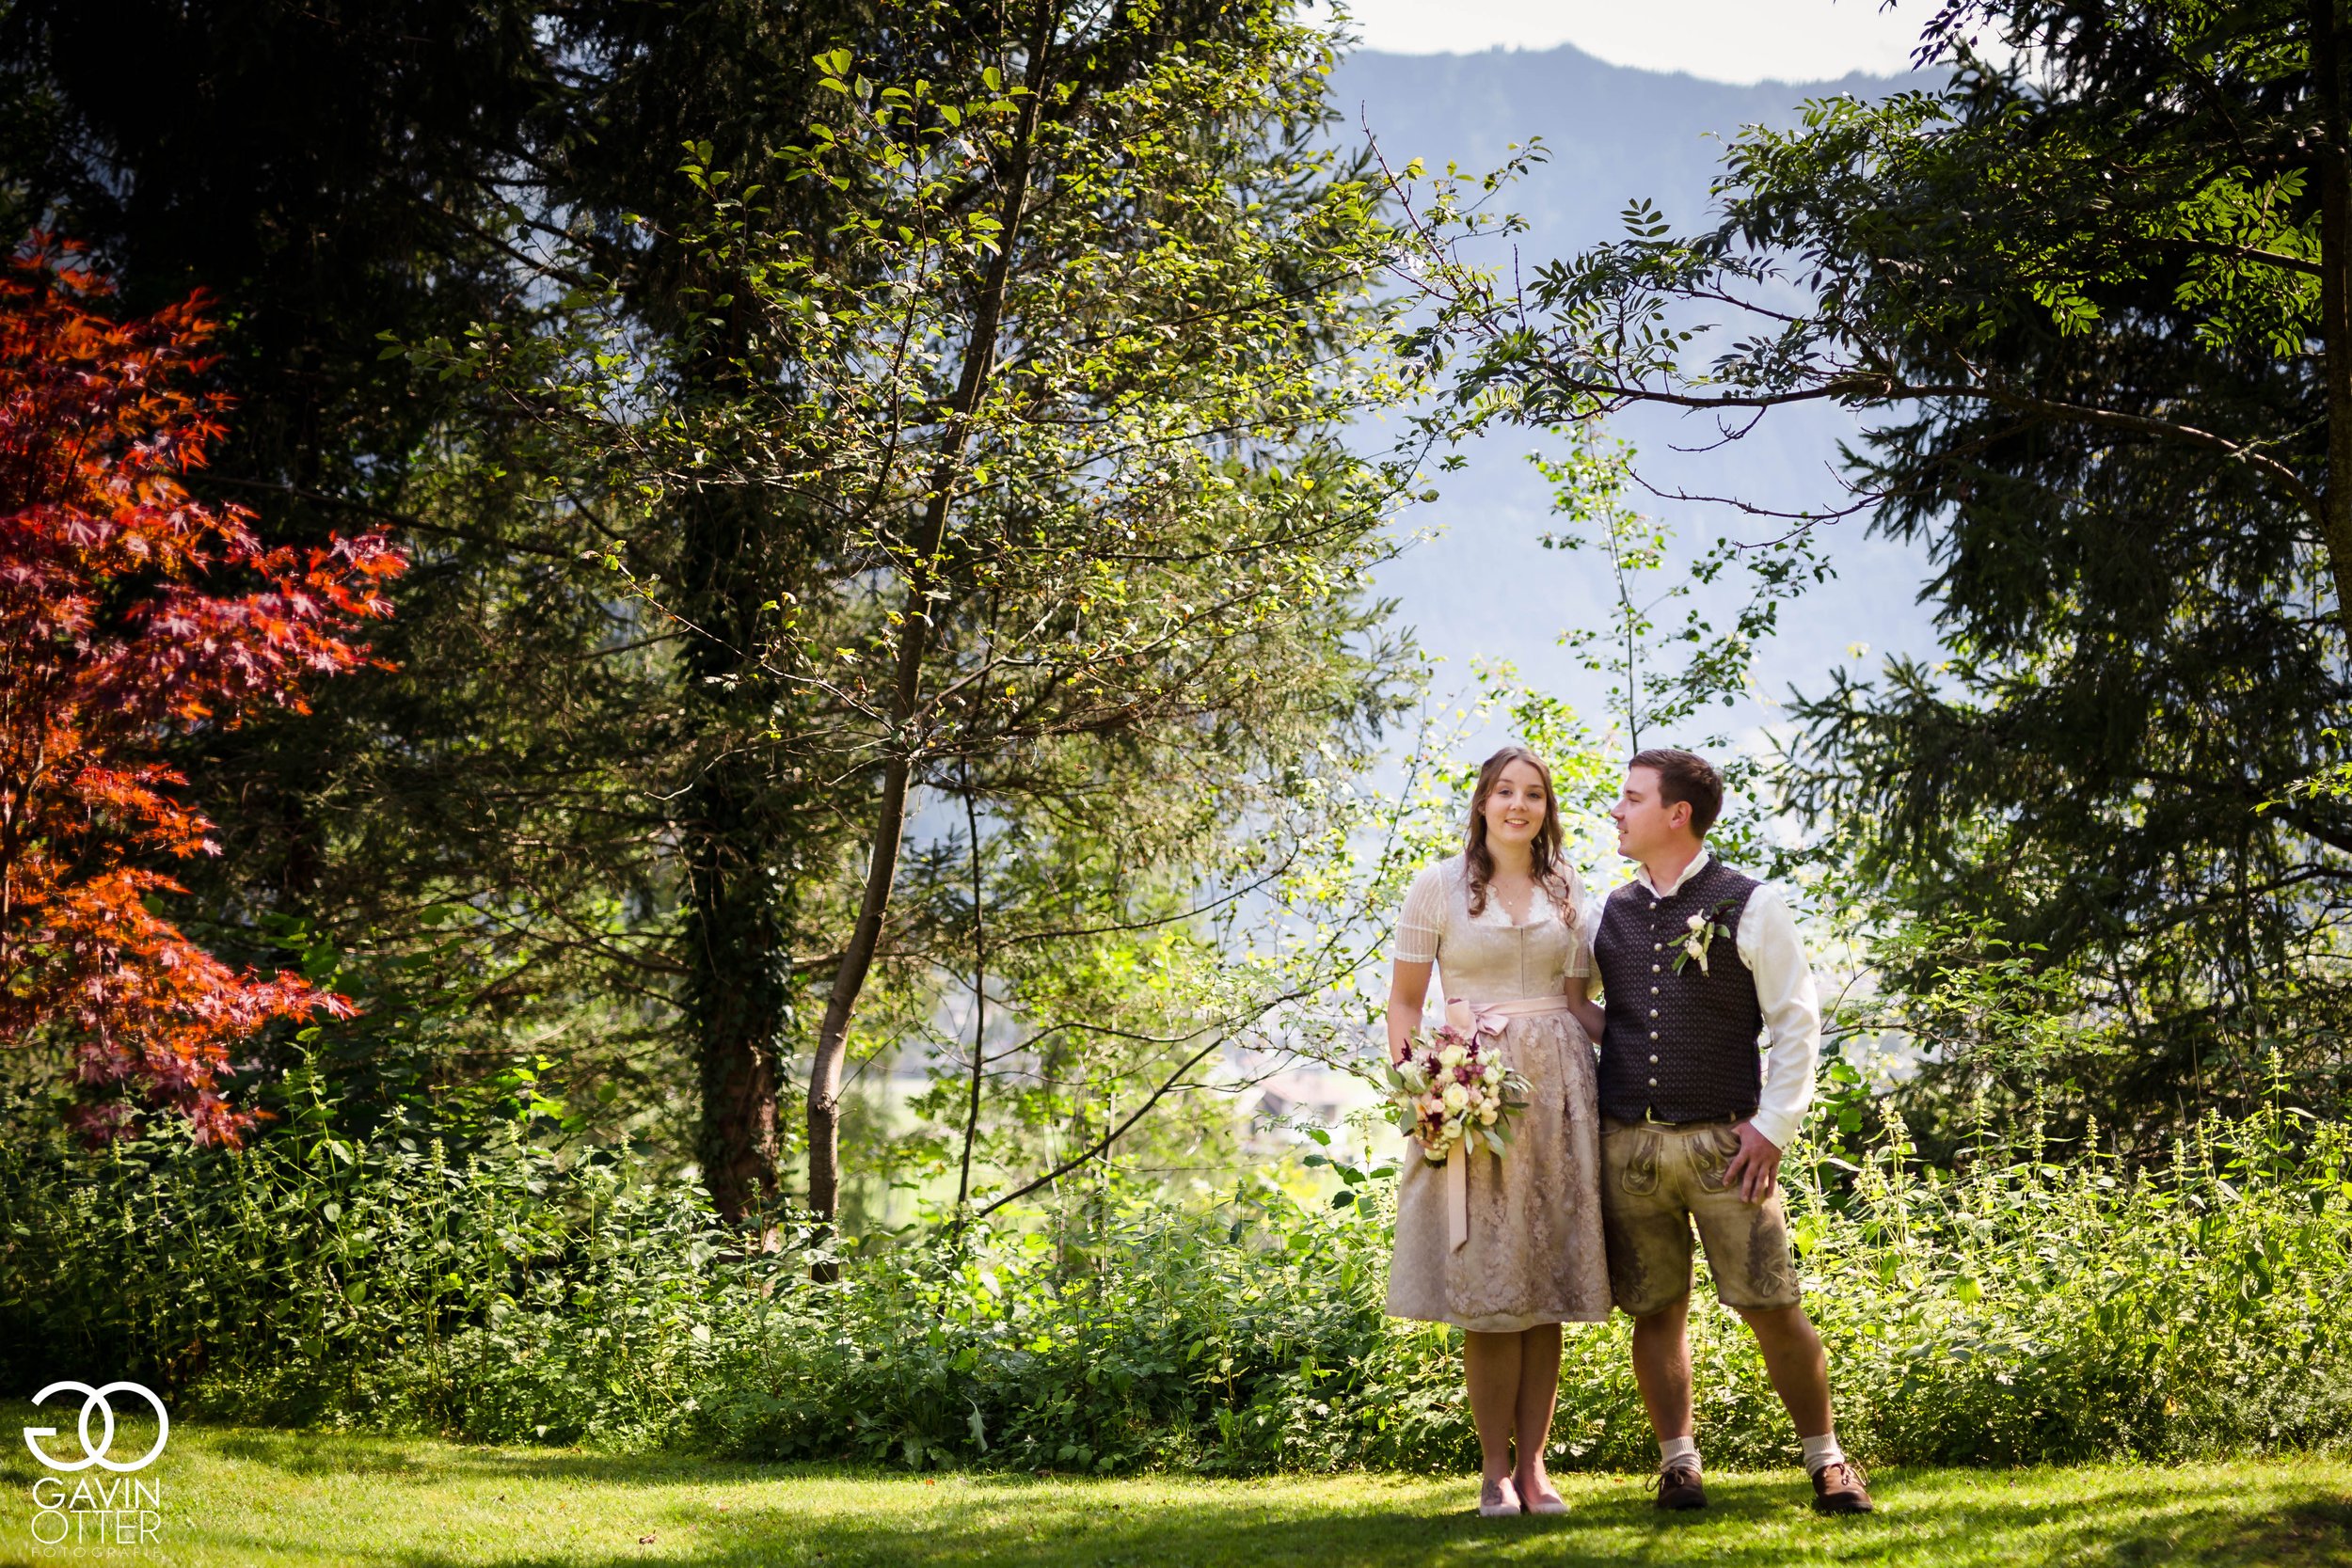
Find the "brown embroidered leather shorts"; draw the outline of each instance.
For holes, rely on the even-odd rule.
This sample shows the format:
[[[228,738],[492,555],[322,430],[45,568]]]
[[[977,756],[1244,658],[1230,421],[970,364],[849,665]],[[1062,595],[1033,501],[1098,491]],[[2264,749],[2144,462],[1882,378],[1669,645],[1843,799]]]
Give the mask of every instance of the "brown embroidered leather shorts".
[[[1800,1291],[1777,1183],[1762,1203],[1747,1203],[1725,1179],[1725,1167],[1740,1146],[1734,1121],[1678,1125],[1601,1117],[1600,1179],[1608,1271],[1614,1306],[1632,1317],[1646,1317],[1670,1306],[1692,1290],[1692,1225],[1703,1244],[1719,1300],[1732,1307],[1776,1308],[1799,1305]]]

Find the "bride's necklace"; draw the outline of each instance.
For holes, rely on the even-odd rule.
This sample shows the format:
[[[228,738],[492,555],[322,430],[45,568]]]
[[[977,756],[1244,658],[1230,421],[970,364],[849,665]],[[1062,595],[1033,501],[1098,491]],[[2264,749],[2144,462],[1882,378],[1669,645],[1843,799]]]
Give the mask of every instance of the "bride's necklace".
[[[1525,906],[1523,911],[1515,911],[1504,894],[1502,879],[1498,877],[1488,879],[1488,895],[1509,922],[1516,927],[1528,924],[1534,912],[1534,902],[1537,891],[1532,877],[1527,879],[1524,891]]]

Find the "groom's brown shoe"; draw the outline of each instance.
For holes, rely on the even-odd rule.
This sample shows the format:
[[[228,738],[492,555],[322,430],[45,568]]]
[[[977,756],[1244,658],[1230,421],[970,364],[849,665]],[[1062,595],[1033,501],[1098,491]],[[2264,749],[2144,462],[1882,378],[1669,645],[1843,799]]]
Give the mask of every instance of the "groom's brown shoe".
[[[1817,1512],[1824,1513],[1867,1513],[1874,1509],[1860,1470],[1849,1462],[1839,1461],[1823,1466],[1812,1476],[1815,1494],[1813,1506]]]
[[[1662,1470],[1653,1483],[1657,1492],[1656,1507],[1668,1510],[1691,1510],[1706,1507],[1706,1497],[1700,1471],[1695,1465],[1677,1463]]]

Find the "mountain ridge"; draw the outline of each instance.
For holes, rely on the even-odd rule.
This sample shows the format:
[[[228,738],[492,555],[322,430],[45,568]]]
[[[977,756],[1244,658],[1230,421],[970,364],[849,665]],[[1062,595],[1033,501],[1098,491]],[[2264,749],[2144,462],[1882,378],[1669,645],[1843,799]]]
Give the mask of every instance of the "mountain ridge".
[[[1843,93],[1869,97],[1932,84],[1925,74],[1885,78],[1852,72],[1825,82],[1738,84],[1616,65],[1566,46],[1443,55],[1345,54],[1331,73],[1331,97],[1346,117],[1345,139],[1359,144],[1368,128],[1392,169],[1418,156],[1432,169],[1451,160],[1472,175],[1497,166],[1537,136],[1546,155],[1502,199],[1529,224],[1516,243],[1521,269],[1620,236],[1626,204],[1645,197],[1678,230],[1708,221],[1709,192],[1724,146],[1744,125],[1794,126],[1805,101]],[[1581,556],[1545,548],[1539,536],[1557,527],[1545,483],[1523,455],[1545,443],[1544,433],[1516,428],[1466,446],[1466,470],[1434,479],[1441,499],[1407,512],[1400,526],[1439,531],[1384,568],[1378,582],[1424,646],[1454,668],[1440,673],[1440,691],[1465,679],[1472,658],[1508,658],[1525,678],[1601,721],[1608,692],[1559,642],[1565,628],[1607,619],[1612,599]],[[1758,658],[1756,699],[1720,719],[1724,730],[1757,744],[1776,723],[1786,689],[1820,689],[1834,666],[1937,651],[1931,609],[1919,597],[1933,566],[1921,552],[1868,536],[1863,518],[1823,525],[1820,540],[1839,576],[1800,600]],[[1842,499],[1833,472],[1838,441],[1859,437],[1860,423],[1837,409],[1775,410],[1750,436],[1708,453],[1674,450],[1711,442],[1713,430],[1651,409],[1613,420],[1612,433],[1636,445],[1645,475],[1661,489],[1734,496],[1795,512]],[[1720,535],[1756,542],[1767,531],[1729,508],[1654,499],[1643,507],[1676,528],[1684,563]],[[1721,626],[1734,606],[1729,594],[1702,591],[1692,598]],[[1500,731],[1471,737],[1475,749],[1502,739]]]

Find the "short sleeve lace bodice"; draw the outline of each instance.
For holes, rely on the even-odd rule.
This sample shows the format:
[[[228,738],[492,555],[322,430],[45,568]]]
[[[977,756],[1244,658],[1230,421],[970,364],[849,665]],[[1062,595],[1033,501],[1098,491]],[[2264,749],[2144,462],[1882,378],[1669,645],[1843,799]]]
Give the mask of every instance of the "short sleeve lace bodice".
[[[1516,923],[1490,891],[1485,910],[1475,917],[1470,913],[1465,863],[1458,854],[1422,870],[1409,887],[1398,922],[1392,956],[1399,961],[1438,963],[1443,997],[1495,1002],[1560,994],[1566,977],[1592,973],[1582,885],[1573,870],[1565,869],[1573,918],[1564,921],[1549,898],[1537,892],[1525,923]]]

